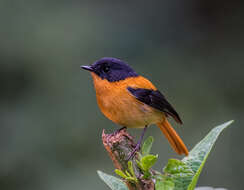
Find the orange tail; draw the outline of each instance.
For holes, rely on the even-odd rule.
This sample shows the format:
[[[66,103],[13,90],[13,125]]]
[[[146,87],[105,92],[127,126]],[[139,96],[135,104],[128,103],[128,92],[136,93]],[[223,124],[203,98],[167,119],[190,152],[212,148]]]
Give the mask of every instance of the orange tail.
[[[164,134],[168,140],[172,147],[175,151],[177,153],[181,155],[182,154],[188,155],[188,150],[181,138],[179,136],[168,121],[166,119],[162,122],[157,124],[157,125]]]

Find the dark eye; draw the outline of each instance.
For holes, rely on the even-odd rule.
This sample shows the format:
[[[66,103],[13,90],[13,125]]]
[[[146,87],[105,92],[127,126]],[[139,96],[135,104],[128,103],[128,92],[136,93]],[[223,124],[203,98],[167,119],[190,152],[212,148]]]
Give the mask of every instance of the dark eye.
[[[103,69],[103,70],[106,74],[110,69],[109,66],[104,66]]]

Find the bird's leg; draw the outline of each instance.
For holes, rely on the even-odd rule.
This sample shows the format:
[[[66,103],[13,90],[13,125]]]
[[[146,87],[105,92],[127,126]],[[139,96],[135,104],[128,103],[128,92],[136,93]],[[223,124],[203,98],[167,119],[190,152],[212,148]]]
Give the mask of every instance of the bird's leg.
[[[129,160],[134,157],[136,152],[140,150],[142,141],[147,128],[147,126],[145,126],[139,140],[136,145],[136,146],[130,154],[128,160]]]

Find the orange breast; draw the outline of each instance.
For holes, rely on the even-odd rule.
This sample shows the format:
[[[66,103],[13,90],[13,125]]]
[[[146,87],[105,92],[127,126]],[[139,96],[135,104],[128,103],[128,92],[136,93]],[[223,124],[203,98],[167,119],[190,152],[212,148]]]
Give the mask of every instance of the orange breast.
[[[163,112],[161,112],[139,101],[134,97],[130,93],[127,89],[128,86],[135,88],[143,88],[152,89],[156,90],[156,87],[149,81],[145,78],[140,76],[138,77],[128,78],[124,80],[116,82],[108,82],[107,80],[99,78],[96,74],[92,73],[92,75],[96,92],[97,101],[100,109],[105,116],[114,122],[122,126],[137,128],[141,128],[147,125],[153,124],[163,120],[164,116]]]

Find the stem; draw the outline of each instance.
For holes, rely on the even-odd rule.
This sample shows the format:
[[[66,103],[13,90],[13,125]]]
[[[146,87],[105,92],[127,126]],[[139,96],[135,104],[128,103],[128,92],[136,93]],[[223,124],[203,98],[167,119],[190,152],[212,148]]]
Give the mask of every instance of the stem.
[[[133,139],[135,139],[125,130],[127,129],[122,129],[124,130],[121,130],[117,133],[105,134],[105,130],[103,130],[102,137],[102,139],[104,146],[108,153],[116,169],[120,169],[120,170],[124,171],[128,170],[128,158],[131,154],[134,149],[135,149],[136,145]],[[154,184],[152,179],[147,180],[143,179],[143,174],[137,166],[136,168],[136,164],[135,160],[139,158],[138,157],[137,152],[132,160],[132,161],[135,167],[134,166],[135,172],[136,177],[137,175],[138,183],[132,183],[126,180],[126,184],[129,189],[130,190],[154,190]]]

